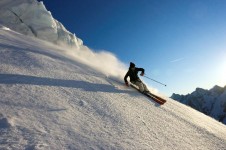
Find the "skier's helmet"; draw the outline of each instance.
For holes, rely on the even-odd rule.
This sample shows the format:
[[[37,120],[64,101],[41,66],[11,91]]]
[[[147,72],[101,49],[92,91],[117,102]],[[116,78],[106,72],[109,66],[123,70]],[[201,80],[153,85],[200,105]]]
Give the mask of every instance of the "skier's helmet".
[[[135,66],[136,65],[132,62],[130,62],[130,68],[134,68]]]

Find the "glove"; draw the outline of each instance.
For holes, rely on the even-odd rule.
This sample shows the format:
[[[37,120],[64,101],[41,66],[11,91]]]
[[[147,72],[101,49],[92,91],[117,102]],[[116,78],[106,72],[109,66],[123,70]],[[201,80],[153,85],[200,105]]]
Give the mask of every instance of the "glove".
[[[128,82],[125,83],[126,85],[127,86],[129,87],[129,86]]]
[[[142,76],[144,76],[144,73],[139,74]]]

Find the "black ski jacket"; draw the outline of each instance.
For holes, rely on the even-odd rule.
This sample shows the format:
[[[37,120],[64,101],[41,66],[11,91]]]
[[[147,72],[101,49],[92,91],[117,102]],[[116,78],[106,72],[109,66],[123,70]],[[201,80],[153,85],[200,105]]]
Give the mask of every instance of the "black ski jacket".
[[[137,81],[138,80],[139,81],[140,80],[138,76],[138,72],[141,71],[142,71],[143,74],[145,70],[142,68],[136,68],[135,66],[135,70],[132,70],[130,67],[124,78],[125,83],[128,83],[127,79],[129,75],[130,79],[130,81]]]

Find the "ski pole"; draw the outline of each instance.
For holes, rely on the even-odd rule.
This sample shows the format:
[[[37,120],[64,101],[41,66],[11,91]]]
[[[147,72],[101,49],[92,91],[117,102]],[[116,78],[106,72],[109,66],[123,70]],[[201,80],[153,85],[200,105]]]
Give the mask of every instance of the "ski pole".
[[[167,85],[160,82],[150,78],[144,75],[144,77],[145,77],[151,80],[163,85],[165,86]]]

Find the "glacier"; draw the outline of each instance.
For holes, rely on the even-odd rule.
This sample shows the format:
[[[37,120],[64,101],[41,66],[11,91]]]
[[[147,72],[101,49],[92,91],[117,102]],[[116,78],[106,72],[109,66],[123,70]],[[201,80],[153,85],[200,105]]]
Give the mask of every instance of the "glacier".
[[[40,39],[44,40],[60,45],[62,44],[72,46],[78,48],[84,47],[83,46],[83,41],[75,36],[75,34],[70,33],[62,24],[52,17],[51,12],[47,11],[47,10],[43,2],[39,2],[36,0],[1,0],[0,3],[0,24],[4,25],[13,30],[23,34],[26,35],[36,37]]]

